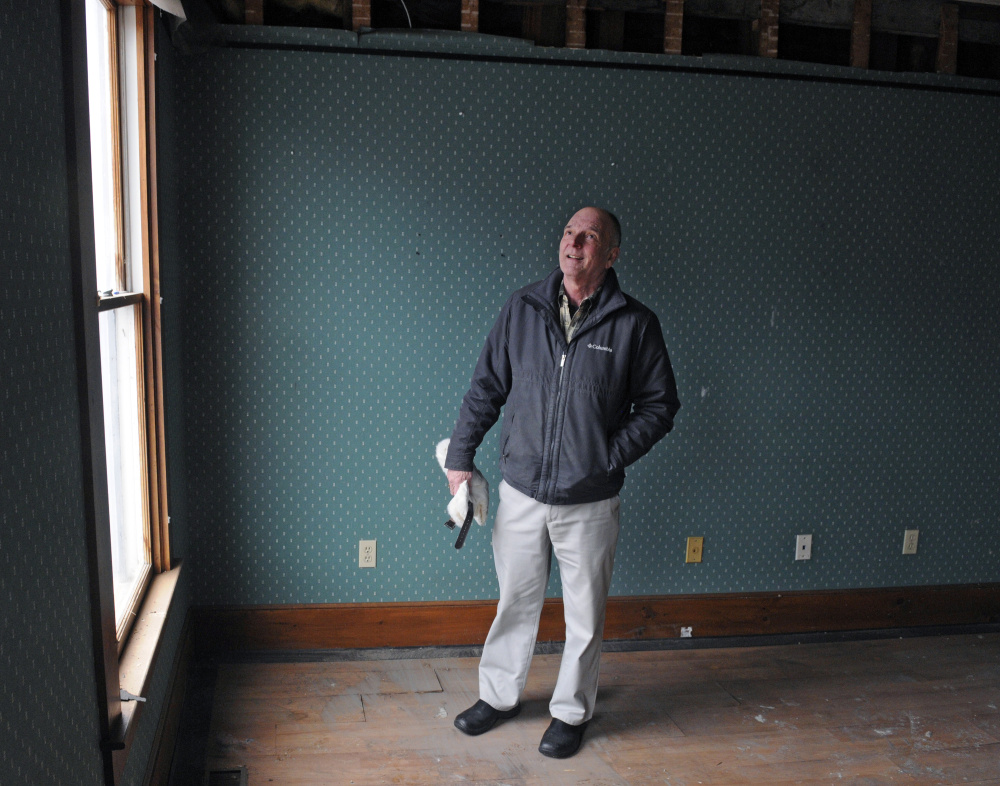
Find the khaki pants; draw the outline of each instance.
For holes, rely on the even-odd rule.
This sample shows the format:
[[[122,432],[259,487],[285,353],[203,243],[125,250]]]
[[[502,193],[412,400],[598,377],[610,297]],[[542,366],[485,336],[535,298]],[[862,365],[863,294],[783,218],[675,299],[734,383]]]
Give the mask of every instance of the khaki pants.
[[[619,528],[619,497],[592,503],[558,506],[541,504],[502,482],[499,487],[500,500],[493,530],[493,548],[500,589],[500,599],[496,616],[486,640],[479,670],[480,698],[501,711],[513,708],[521,697],[533,653],[553,552],[558,562],[562,581],[566,632],[566,642],[556,686],[549,706],[551,716],[574,726],[589,720],[593,714],[597,690],[606,601],[611,579]]]

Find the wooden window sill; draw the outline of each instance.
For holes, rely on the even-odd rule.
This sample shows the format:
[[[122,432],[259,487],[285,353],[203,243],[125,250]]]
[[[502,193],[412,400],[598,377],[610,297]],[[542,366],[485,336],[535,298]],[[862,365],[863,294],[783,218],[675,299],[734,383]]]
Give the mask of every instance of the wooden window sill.
[[[146,597],[143,602],[119,661],[119,688],[135,696],[145,697],[151,681],[163,633],[170,611],[182,565],[179,561],[177,566],[152,577]],[[116,751],[115,761],[116,781],[118,781],[128,755],[145,702],[133,701],[123,701],[120,728],[124,747]]]

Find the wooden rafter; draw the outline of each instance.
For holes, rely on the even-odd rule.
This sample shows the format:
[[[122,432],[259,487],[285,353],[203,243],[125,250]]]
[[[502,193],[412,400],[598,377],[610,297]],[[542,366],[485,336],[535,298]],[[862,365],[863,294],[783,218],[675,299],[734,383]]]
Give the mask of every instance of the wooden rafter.
[[[872,0],[855,0],[851,37],[850,66],[867,69],[869,65],[871,42],[871,32]]]
[[[936,61],[936,72],[946,74],[955,74],[957,69],[958,28],[959,24],[959,9],[956,4],[946,3],[941,5],[940,24],[940,30]]]

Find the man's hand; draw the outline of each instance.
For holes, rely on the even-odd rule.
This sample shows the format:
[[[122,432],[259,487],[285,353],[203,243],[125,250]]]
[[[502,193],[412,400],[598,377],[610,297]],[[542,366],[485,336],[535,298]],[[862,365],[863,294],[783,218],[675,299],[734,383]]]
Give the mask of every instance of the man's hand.
[[[459,471],[447,469],[446,470],[450,493],[454,496],[463,482],[470,481],[472,477],[472,471]]]

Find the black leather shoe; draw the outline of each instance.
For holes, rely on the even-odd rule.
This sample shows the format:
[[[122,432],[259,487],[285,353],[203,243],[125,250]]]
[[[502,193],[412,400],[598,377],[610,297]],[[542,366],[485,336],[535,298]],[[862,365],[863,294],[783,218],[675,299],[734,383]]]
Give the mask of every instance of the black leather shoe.
[[[554,758],[568,758],[574,755],[579,749],[587,723],[573,726],[557,719],[553,719],[544,734],[538,749],[543,755]]]
[[[454,723],[455,727],[466,734],[473,736],[479,735],[491,729],[498,721],[508,719],[517,715],[521,708],[520,703],[508,710],[497,710],[483,700],[479,700],[470,708],[456,716]]]

